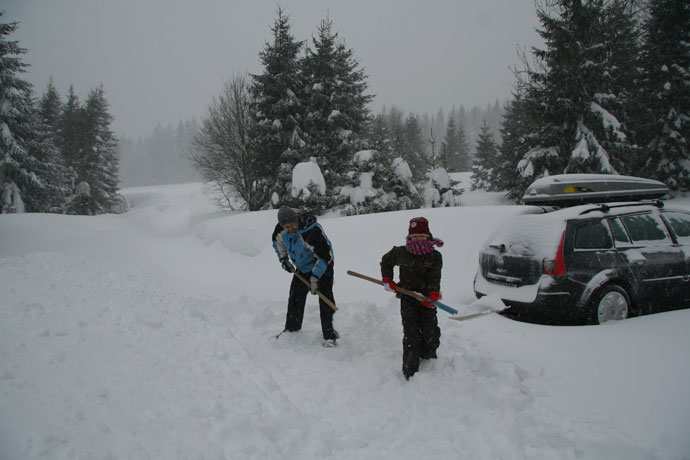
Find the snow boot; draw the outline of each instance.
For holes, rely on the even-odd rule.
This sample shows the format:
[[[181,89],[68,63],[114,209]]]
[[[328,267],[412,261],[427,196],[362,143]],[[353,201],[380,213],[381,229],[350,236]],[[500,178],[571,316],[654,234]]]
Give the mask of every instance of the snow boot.
[[[330,339],[324,339],[323,346],[327,348],[337,347],[337,341],[340,337],[338,331],[334,330],[333,331],[334,338]]]

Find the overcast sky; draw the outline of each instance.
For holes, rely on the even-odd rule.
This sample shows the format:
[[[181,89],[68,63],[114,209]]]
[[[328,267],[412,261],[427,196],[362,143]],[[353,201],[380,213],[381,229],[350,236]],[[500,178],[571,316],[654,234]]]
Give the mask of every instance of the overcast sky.
[[[224,81],[237,73],[262,71],[258,54],[272,38],[271,30],[279,4],[289,16],[293,34],[299,40],[309,40],[316,35],[320,21],[329,15],[334,27],[368,75],[369,93],[376,96],[370,108],[378,112],[384,106],[395,105],[406,112],[435,114],[440,108],[485,106],[498,100],[504,102],[510,95],[514,78],[510,68],[519,64],[517,49],[542,44],[535,29],[539,26],[533,0],[287,0],[279,1],[245,0],[0,0],[0,9],[6,12],[1,22],[19,21],[19,29],[10,37],[28,50],[23,60],[31,66],[25,78],[35,85],[36,96],[42,95],[51,75],[63,99],[71,83],[83,101],[90,90],[102,83],[114,117],[113,128],[117,135],[133,138],[150,134],[157,123],[176,125],[180,120],[201,119],[213,97],[219,93]]]

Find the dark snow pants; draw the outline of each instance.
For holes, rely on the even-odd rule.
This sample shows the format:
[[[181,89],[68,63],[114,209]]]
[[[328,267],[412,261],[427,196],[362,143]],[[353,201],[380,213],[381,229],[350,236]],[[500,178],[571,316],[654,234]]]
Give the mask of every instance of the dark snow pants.
[[[440,329],[438,325],[436,309],[423,306],[418,300],[403,295],[401,299],[401,312],[403,328],[403,373],[407,379],[418,370],[421,359],[437,358],[436,351],[440,344]]]
[[[302,325],[306,300],[307,296],[310,292],[310,288],[302,281],[297,276],[293,276],[290,289],[285,327],[285,331],[297,331],[301,329]],[[326,340],[336,339],[337,337],[333,327],[333,318],[334,310],[323,300],[319,296],[319,303],[321,324],[323,337]],[[333,268],[329,267],[319,280],[319,292],[335,304],[333,293]],[[312,273],[300,273],[306,280],[310,279]]]

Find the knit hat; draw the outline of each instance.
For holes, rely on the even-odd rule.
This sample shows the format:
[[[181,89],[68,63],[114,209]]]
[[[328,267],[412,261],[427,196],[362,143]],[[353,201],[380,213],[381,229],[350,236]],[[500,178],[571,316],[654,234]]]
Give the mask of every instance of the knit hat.
[[[408,238],[412,236],[423,235],[428,236],[430,239],[432,236],[430,232],[427,219],[423,217],[417,217],[410,220],[408,232]]]
[[[288,207],[281,207],[278,212],[278,221],[281,226],[285,226],[289,223],[296,221],[298,217],[296,212],[292,209]]]

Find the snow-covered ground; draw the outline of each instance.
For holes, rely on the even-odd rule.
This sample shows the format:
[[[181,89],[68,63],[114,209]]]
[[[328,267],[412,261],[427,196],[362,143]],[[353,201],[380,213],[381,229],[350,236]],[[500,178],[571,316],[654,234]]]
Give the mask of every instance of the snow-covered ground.
[[[269,242],[276,211],[247,213],[219,212],[202,193],[199,183],[124,190],[134,207],[127,214],[86,217],[51,215],[0,215],[0,459],[380,459],[384,460],[425,459],[690,459],[690,310],[669,312],[596,327],[550,327],[520,323],[495,315],[459,323],[439,311],[442,340],[438,361],[426,362],[408,383],[401,374],[401,327],[397,300],[379,286],[346,275],[348,269],[378,277],[380,255],[403,241],[409,218],[427,216],[434,236],[444,239],[443,301],[467,313],[477,309],[472,289],[478,249],[488,233],[521,207],[502,204],[501,195],[467,191],[462,199],[465,206],[348,217],[325,216],[320,221],[334,244],[336,256],[336,327],[342,335],[337,348],[322,348],[316,298],[309,297],[303,331],[274,338],[283,327],[289,277],[280,267]],[[690,209],[690,198],[672,200],[674,204]]]

